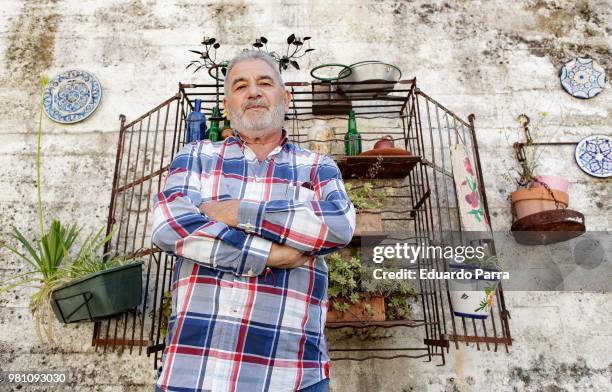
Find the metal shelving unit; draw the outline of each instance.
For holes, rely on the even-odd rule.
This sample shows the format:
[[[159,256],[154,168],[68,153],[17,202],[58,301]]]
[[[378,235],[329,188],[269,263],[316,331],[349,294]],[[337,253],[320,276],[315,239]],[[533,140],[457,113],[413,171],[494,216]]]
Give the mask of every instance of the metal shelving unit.
[[[297,82],[288,84],[293,100],[285,123],[292,142],[307,147],[314,141],[308,138],[308,124],[314,120],[326,120],[334,130],[334,144],[339,147],[331,155],[338,163],[346,180],[371,176],[373,165],[378,165],[376,179],[394,183],[379,186],[391,186],[401,191],[393,198],[393,208],[382,211],[385,228],[392,232],[400,226],[401,232],[428,245],[455,243],[461,239],[447,237],[447,231],[462,234],[450,160],[450,144],[460,141],[468,147],[476,169],[486,214],[489,215],[472,115],[465,121],[418,89],[414,78],[391,84],[385,91],[365,83],[352,93],[339,91],[344,83]],[[116,234],[105,249],[145,260],[144,292],[143,303],[131,312],[96,322],[92,342],[97,350],[125,351],[152,354],[156,368],[164,346],[160,333],[162,321],[161,306],[165,292],[169,290],[174,259],[152,246],[150,239],[150,218],[152,198],[162,188],[169,164],[177,151],[184,145],[185,123],[195,98],[202,99],[205,114],[210,118],[213,106],[222,101],[223,85],[215,84],[180,84],[178,93],[130,123],[120,115],[120,130],[107,231],[116,230]],[[443,364],[452,342],[457,349],[460,342],[496,351],[501,345],[507,351],[512,342],[502,286],[498,285],[494,309],[487,320],[476,320],[453,316],[448,287],[438,281],[418,280],[418,306],[413,320],[372,323],[343,323],[328,325],[330,329],[353,328],[409,328],[407,333],[417,338],[418,343],[406,347],[330,348],[331,352],[345,353],[331,356],[337,360],[366,360],[372,358],[423,358]],[[384,157],[382,162],[374,157],[344,157],[341,152],[349,107],[355,111],[365,150],[383,134],[390,134],[398,145],[412,153],[410,157]],[[446,266],[442,260],[421,258],[414,267],[444,270]],[[489,249],[495,253],[494,242],[486,240]]]

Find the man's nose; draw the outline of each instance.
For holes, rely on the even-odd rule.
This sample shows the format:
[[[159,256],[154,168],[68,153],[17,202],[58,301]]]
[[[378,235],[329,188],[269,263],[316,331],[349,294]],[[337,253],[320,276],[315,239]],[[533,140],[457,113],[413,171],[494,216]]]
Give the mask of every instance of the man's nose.
[[[248,94],[249,98],[254,97],[258,97],[261,95],[260,92],[258,85],[254,82],[250,82],[248,85]]]

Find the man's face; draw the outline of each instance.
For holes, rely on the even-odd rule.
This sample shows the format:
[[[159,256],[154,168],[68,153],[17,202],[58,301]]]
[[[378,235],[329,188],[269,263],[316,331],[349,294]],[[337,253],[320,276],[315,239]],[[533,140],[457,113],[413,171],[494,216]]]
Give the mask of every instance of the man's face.
[[[227,94],[224,98],[224,105],[228,110],[232,126],[243,134],[250,137],[261,137],[271,133],[280,132],[283,126],[285,113],[289,110],[290,93],[282,89],[269,64],[262,60],[253,59],[243,61],[235,65],[228,76],[228,89]]]

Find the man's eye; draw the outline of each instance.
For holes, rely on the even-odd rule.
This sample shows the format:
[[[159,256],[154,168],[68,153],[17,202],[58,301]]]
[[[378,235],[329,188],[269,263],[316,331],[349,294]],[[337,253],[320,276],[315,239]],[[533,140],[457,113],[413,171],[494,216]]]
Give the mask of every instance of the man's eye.
[[[240,85],[235,88],[236,90],[240,90],[245,88],[245,85]]]
[[[264,81],[265,82],[260,82],[260,85],[264,85],[269,86],[272,84],[270,82]]]

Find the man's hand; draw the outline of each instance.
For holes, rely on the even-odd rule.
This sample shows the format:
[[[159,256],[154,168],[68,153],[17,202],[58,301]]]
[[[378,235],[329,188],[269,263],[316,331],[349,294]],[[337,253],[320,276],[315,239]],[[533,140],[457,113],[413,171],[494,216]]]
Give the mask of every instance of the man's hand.
[[[228,200],[219,202],[215,201],[204,202],[199,207],[200,212],[201,212],[209,217],[213,220],[224,223],[231,227],[238,227],[238,215],[240,200]]]
[[[286,245],[281,245],[274,242],[271,247],[266,265],[270,267],[281,268],[285,269],[292,268],[296,268],[301,266],[310,260],[314,256],[308,256],[293,248]]]

